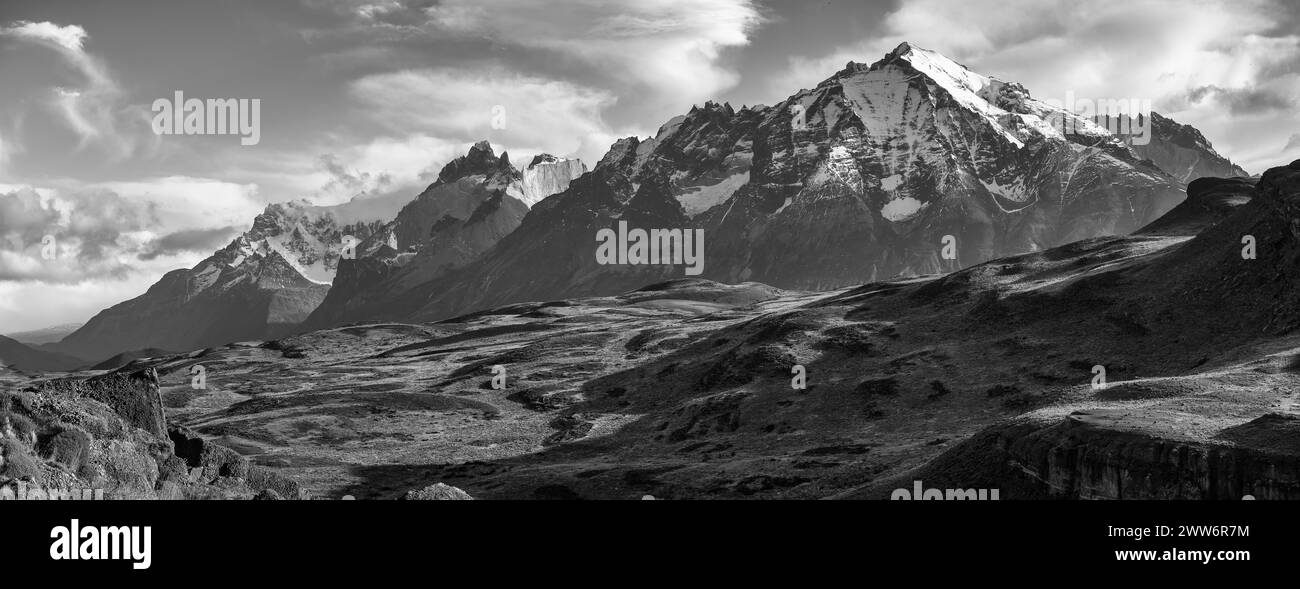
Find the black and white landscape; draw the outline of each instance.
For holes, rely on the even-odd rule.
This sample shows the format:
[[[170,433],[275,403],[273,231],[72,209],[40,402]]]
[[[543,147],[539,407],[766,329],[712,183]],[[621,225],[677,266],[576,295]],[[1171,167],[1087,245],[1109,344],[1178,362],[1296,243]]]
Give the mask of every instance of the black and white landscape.
[[[488,2],[310,2],[274,9],[228,3],[242,34],[284,51],[243,78],[210,57],[205,97],[261,97],[257,133],[217,133],[201,108],[204,133],[158,134],[153,99],[168,100],[185,84],[110,59],[145,41],[96,31],[129,31],[115,17],[37,2],[0,11],[0,79],[61,97],[53,110],[22,106],[14,89],[0,120],[0,334],[0,486],[99,490],[121,499],[643,499],[890,499],[919,486],[1022,499],[1300,499],[1300,40],[1294,6],[1215,4],[1152,24],[1145,43],[1104,15],[1046,1],[1010,23],[987,3],[907,0],[883,5],[698,1],[670,5]],[[287,102],[319,90],[325,79],[342,80],[342,98]],[[1131,14],[1180,14],[1174,3],[1134,2]],[[186,68],[182,55],[140,57],[154,67]],[[1111,114],[1093,104],[1142,105],[1153,107]],[[249,124],[252,101],[230,106]],[[808,38],[818,28],[855,38]],[[1098,49],[1070,53],[1065,40]]]

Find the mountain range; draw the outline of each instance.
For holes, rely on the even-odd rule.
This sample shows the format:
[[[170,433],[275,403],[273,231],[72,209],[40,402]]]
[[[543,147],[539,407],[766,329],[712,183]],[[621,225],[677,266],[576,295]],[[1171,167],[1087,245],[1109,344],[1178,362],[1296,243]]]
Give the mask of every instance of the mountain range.
[[[892,278],[950,272],[1002,256],[1039,251],[1081,239],[1130,233],[1156,220],[1184,199],[1186,183],[1203,176],[1246,176],[1194,129],[1153,112],[1151,143],[1138,146],[1092,121],[1035,98],[1022,85],[973,72],[940,54],[904,43],[871,65],[851,63],[814,88],[800,90],[777,105],[741,107],[709,102],[663,124],[654,137],[619,139],[590,172],[580,161],[540,154],[521,170],[483,141],[443,168],[438,179],[392,217],[356,214],[365,203],[350,203],[350,212],[298,202],[270,205],[245,233],[192,269],[171,271],[141,296],[105,310],[49,349],[96,362],[135,349],[187,350],[366,321],[439,320],[502,304],[619,293],[684,275],[682,265],[605,265],[594,256],[598,232],[625,224],[638,229],[703,230],[703,278],[725,283],[759,282],[785,289],[827,290]],[[344,236],[356,237],[355,255],[343,256]]]
[[[619,140],[591,172],[531,210],[520,226],[477,260],[442,279],[418,287],[419,297],[386,298],[376,319],[438,320],[500,304],[625,292],[655,281],[684,276],[682,266],[600,265],[593,255],[596,233],[624,222],[639,228],[702,229],[707,243],[703,277],[726,283],[754,281],[782,288],[823,290],[889,278],[951,271],[1000,256],[1040,250],[1079,239],[1127,233],[1146,225],[1183,200],[1185,185],[1101,126],[1033,98],[1023,86],[980,75],[933,52],[903,44],[874,65],[851,64],[813,89],[800,91],[778,105],[736,108],[710,102],[664,124],[654,138]],[[1166,148],[1149,148],[1152,153],[1181,155],[1167,161],[1187,165],[1186,149],[1198,153],[1203,161],[1225,161],[1203,140]],[[1190,134],[1157,132],[1153,144]],[[955,243],[952,259],[943,257],[944,242]],[[1201,173],[1178,168],[1185,177]]]

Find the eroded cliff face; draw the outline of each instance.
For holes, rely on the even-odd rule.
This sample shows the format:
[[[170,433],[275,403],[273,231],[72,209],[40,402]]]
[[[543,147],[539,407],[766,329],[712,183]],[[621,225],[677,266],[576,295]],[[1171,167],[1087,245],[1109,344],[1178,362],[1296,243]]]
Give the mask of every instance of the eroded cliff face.
[[[583,162],[541,154],[522,172],[514,167],[506,153],[497,156],[488,142],[482,141],[472,146],[468,153],[446,165],[435,182],[402,210],[393,221],[358,246],[356,259],[340,261],[338,273],[327,295],[303,325],[303,330],[325,328],[356,321],[393,319],[422,305],[427,288],[442,281],[447,274],[472,262],[518,228],[530,208],[555,193],[567,189],[571,181],[587,171]]]
[[[986,485],[1001,489],[1003,499],[1210,499],[1239,500],[1248,494],[1259,499],[1300,500],[1300,460],[1294,442],[1300,441],[1300,417],[1270,413],[1233,428],[1234,432],[1216,440],[1158,436],[1125,427],[1116,427],[1107,411],[1079,411],[1059,420],[1030,419],[992,428],[977,435],[927,466],[919,476],[930,483],[958,486]]]
[[[521,200],[530,207],[549,196],[566,190],[572,181],[588,171],[582,160],[561,158],[548,154],[539,154],[521,173],[520,185],[523,196]]]

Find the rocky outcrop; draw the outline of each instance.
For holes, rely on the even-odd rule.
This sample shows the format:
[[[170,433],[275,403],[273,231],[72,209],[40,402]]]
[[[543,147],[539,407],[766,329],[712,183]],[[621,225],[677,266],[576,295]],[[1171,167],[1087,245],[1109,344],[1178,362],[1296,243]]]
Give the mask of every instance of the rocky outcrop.
[[[1229,215],[1162,257],[1133,271],[1129,278],[1151,286],[1126,306],[1139,310],[1159,331],[1152,336],[1192,339],[1203,337],[1221,346],[1236,340],[1288,334],[1300,327],[1300,291],[1294,287],[1300,277],[1300,220],[1300,161],[1266,171],[1250,194],[1249,201],[1236,207]],[[1232,317],[1230,321],[1189,325],[1180,318],[1189,317]],[[1253,258],[1244,255],[1253,243]]]
[[[1260,200],[1279,212],[1281,217],[1295,220],[1294,212],[1300,205],[1300,160],[1295,160],[1288,165],[1270,169],[1263,174],[1258,184]]]
[[[298,483],[254,464],[234,451],[205,440],[185,428],[166,425],[155,369],[149,368],[141,371],[112,373],[83,380],[65,379],[36,384],[21,392],[0,392],[0,495],[34,489],[57,493],[88,489],[105,499],[247,499],[268,490],[287,498],[309,498]]]
[[[108,406],[128,424],[157,437],[166,437],[166,419],[159,389],[157,372],[152,367],[130,373],[111,373],[86,379],[64,379],[51,382],[45,389],[52,393],[79,396],[95,400]]]
[[[1239,500],[1248,494],[1258,499],[1300,500],[1300,456],[1294,452],[1294,442],[1300,439],[1300,421],[1295,416],[1265,415],[1236,429],[1250,432],[1251,438],[1270,442],[1261,444],[1244,439],[1235,444],[1161,437],[1106,427],[1101,412],[1077,411],[1062,421],[1026,420],[987,430],[943,455],[914,476],[930,483],[955,486],[984,486],[1001,489],[1003,499],[1208,499]],[[1282,437],[1293,444],[1289,447],[1275,441]]]
[[[421,489],[409,491],[398,500],[473,500],[473,497],[459,488],[441,483],[437,483]]]
[[[260,494],[268,490],[280,498],[299,499],[309,499],[310,495],[296,482],[263,467],[251,464],[249,460],[233,450],[206,440],[197,433],[182,426],[171,426],[167,433],[174,446],[176,456],[183,460],[189,470],[187,475],[192,482],[210,484],[223,479],[241,480],[252,492]]]
[[[1249,178],[1216,178],[1204,177],[1192,181],[1187,188],[1187,199],[1161,218],[1134,233],[1148,235],[1179,235],[1192,236],[1200,233],[1204,229],[1223,220],[1240,206],[1249,201],[1254,191],[1256,181]]]

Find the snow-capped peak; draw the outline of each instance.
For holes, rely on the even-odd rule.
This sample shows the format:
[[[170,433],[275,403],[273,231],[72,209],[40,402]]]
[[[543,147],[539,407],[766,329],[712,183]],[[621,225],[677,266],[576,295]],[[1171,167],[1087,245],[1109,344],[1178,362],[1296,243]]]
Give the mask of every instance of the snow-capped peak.
[[[1040,137],[1066,139],[1063,129],[1070,129],[1071,134],[1093,141],[1100,139],[1118,143],[1118,139],[1096,123],[1053,104],[1032,98],[1024,86],[977,73],[939,53],[904,42],[879,61],[869,66],[852,62],[825,83],[840,83],[855,106],[855,111],[868,127],[877,126],[881,132],[897,132],[897,124],[881,124],[880,118],[890,105],[917,98],[928,99],[937,106],[937,94],[946,95],[958,107],[977,115],[1009,143],[1018,148]],[[909,98],[908,88],[923,85],[930,90],[923,95]]]
[[[886,56],[882,63],[887,63],[893,60],[902,60],[911,64],[913,68],[924,74],[947,90],[964,103],[968,101],[979,101],[987,103],[980,94],[991,85],[994,79],[971,71],[966,67],[937,52],[917,47],[903,41],[893,52]]]

